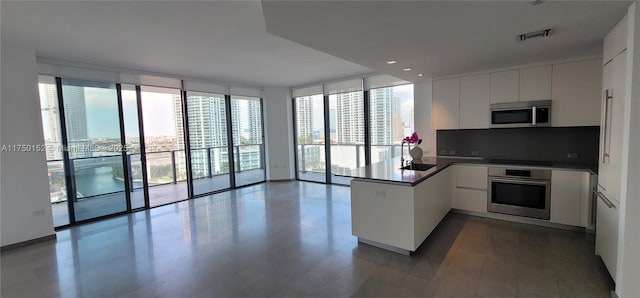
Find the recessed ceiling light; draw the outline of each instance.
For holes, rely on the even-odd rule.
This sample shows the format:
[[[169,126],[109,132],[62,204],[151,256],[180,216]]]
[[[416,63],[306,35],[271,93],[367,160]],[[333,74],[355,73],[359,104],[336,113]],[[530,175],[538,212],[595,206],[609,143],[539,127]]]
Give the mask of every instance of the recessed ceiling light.
[[[418,77],[422,77],[423,75],[424,74],[420,73],[419,72]]]
[[[408,72],[406,71],[410,71],[413,69],[411,68],[404,68],[403,71]]]
[[[390,64],[395,64],[398,62],[395,60],[390,60],[385,63],[392,65]]]

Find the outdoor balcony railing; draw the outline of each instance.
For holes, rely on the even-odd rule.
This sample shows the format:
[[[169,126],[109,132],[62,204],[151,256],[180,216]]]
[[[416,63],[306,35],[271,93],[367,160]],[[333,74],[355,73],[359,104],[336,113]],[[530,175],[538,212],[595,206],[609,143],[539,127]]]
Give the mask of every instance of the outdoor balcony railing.
[[[122,156],[118,154],[113,155],[75,158],[70,161],[69,175],[76,191],[73,199],[86,199],[125,191],[124,182],[125,177],[122,162]],[[187,181],[186,155],[184,150],[170,150],[168,151],[146,152],[147,179],[149,187]],[[210,147],[206,148],[191,149],[192,176],[194,180],[229,174],[228,147]],[[264,144],[233,145],[236,173],[258,169],[264,169]],[[63,160],[58,159],[47,161],[49,175],[51,203],[66,201],[69,197],[66,184]],[[143,171],[140,153],[127,154],[127,168],[130,187],[134,190],[143,188]]]

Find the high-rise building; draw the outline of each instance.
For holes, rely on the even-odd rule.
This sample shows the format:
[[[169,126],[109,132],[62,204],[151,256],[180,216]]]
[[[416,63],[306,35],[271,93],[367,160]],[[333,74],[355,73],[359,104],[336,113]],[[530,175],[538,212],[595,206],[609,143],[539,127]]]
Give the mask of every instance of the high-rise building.
[[[337,141],[340,143],[355,144],[364,144],[364,102],[362,92],[357,91],[355,92],[340,93],[336,95],[336,125]]]
[[[185,142],[184,125],[182,109],[182,97],[180,93],[176,94],[172,94],[172,100],[174,116],[173,118],[174,122],[175,131],[174,150],[180,150],[185,148]]]
[[[370,127],[371,145],[382,145],[393,144],[394,141],[401,141],[397,137],[395,128],[399,125],[401,129],[401,118],[399,124],[397,119],[398,111],[398,101],[394,95],[393,88],[381,88],[370,90]]]
[[[234,147],[235,151],[238,170],[246,170],[260,168],[262,167],[261,147],[256,145],[263,143],[262,130],[261,102],[256,99],[237,98],[231,100],[232,128],[232,133],[234,141],[234,145],[240,147]]]
[[[55,82],[52,77],[47,77],[41,76],[39,79],[39,92],[41,104],[41,109],[44,131],[47,160],[57,160],[63,158],[61,147],[62,144],[60,127],[58,102]]]
[[[228,172],[227,154],[227,132],[225,106],[225,101],[224,96],[195,96],[189,95],[187,102],[187,108],[189,131],[189,137],[191,153],[191,159],[193,174],[195,178],[208,174],[214,175]],[[208,173],[209,167],[208,163],[211,159],[211,173]]]
[[[63,85],[63,96],[66,132],[69,148],[69,155],[71,159],[76,158],[91,157],[93,152],[90,149],[91,142],[88,136],[88,129],[86,112],[84,88],[82,87],[71,85]]]
[[[312,143],[313,137],[313,101],[310,95],[296,98],[296,122],[297,138],[297,142],[301,144],[308,144]]]

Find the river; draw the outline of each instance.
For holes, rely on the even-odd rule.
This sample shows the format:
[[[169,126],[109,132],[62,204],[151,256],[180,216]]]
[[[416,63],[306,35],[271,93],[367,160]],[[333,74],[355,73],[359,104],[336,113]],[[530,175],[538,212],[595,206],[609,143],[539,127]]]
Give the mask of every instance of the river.
[[[76,191],[84,196],[84,197],[97,195],[114,192],[124,191],[125,186],[123,181],[114,178],[111,166],[102,166],[104,167],[76,170],[75,175]],[[141,183],[134,182],[134,187],[137,188],[142,187]]]

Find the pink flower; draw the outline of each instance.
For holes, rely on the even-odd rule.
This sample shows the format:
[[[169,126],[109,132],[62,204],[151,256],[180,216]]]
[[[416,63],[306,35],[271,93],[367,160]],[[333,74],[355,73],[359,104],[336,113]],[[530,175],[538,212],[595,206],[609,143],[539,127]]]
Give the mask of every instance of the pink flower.
[[[420,139],[417,133],[418,132],[413,132],[413,134],[404,138],[403,141],[409,144],[420,144],[422,140],[423,139]]]

